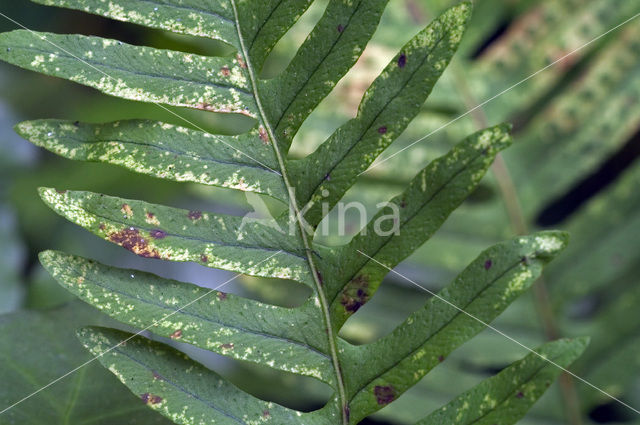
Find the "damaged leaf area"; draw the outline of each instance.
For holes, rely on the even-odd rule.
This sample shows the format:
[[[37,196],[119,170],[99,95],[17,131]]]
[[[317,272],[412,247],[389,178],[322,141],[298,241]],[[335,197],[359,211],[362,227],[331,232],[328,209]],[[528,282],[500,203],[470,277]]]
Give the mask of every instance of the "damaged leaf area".
[[[143,328],[155,323],[150,329],[155,334],[181,341],[240,360],[269,365],[274,368],[316,378],[329,383],[334,377],[329,373],[331,364],[327,354],[326,340],[321,338],[322,330],[320,318],[307,317],[299,311],[269,305],[216,291],[205,297],[209,290],[188,283],[169,280],[147,273],[110,267],[87,259],[58,252],[47,251],[40,255],[41,262],[54,278],[70,291],[107,314],[134,327]],[[183,300],[193,300],[198,300],[168,317],[162,319],[184,304]],[[287,323],[307,323],[304,327],[290,327]]]
[[[480,332],[531,285],[546,264],[566,246],[565,233],[543,232],[510,240],[487,249],[435,297],[430,299],[388,335],[368,344],[354,345],[339,335],[346,321],[374,297],[385,275],[432,237],[450,214],[476,189],[498,153],[510,145],[509,126],[503,123],[471,134],[439,158],[421,166],[412,181],[347,244],[331,248],[313,242],[319,223],[354,184],[357,178],[402,133],[419,112],[457,49],[471,15],[472,3],[463,1],[445,11],[399,50],[364,94],[356,116],[341,126],[310,156],[293,160],[287,151],[303,123],[355,64],[377,28],[389,0],[328,0],[323,13],[283,73],[267,81],[259,77],[268,54],[313,2],[309,0],[129,0],[35,0],[41,4],[69,8],[158,29],[223,41],[236,50],[227,57],[211,57],[135,45],[95,37],[16,31],[0,34],[0,59],[33,71],[73,81],[120,98],[252,117],[252,129],[235,136],[211,134],[201,129],[146,120],[93,123],[59,120],[27,121],[15,126],[18,133],[35,144],[67,159],[116,165],[155,178],[257,193],[279,200],[282,213],[274,221],[177,208],[90,192],[40,188],[41,199],[58,214],[103,239],[147,260],[185,262],[260,277],[291,280],[310,287],[310,295],[299,305],[287,308],[135,270],[112,267],[86,258],[53,251],[42,252],[39,260],[58,283],[80,299],[128,327],[147,330],[169,344],[109,328],[84,327],[77,334],[83,345],[129,389],[141,407],[152,409],[177,424],[353,425],[393,402],[460,346]],[[545,390],[540,384],[556,377],[559,370],[529,356],[449,404],[465,414],[451,420],[449,406],[425,423],[473,423],[471,412],[482,412],[502,425],[512,425]],[[297,411],[251,395],[171,346],[182,348],[186,344],[235,360],[317,380],[332,391],[323,407],[310,412]],[[569,365],[584,347],[584,340],[562,340],[540,348],[563,365]],[[376,220],[395,210],[398,232],[378,233]],[[481,320],[474,320],[459,310],[464,309]],[[488,397],[475,400],[481,391]]]
[[[221,136],[159,122],[137,120],[100,124],[92,124],[55,120],[39,120],[20,123],[15,130],[27,140],[56,154],[72,160],[99,162],[118,165],[138,173],[180,182],[190,182],[266,194],[287,203],[288,198],[274,153],[264,149],[260,134],[255,130],[239,136]]]
[[[42,188],[40,194],[45,203],[62,216],[106,240],[121,246],[135,254],[143,257],[182,262],[193,262],[209,267],[234,271],[251,275],[296,280],[310,285],[311,279],[302,250],[296,247],[295,242],[277,230],[256,222],[248,223],[241,229],[242,221],[240,217],[217,215],[174,208],[87,192],[68,191],[61,193],[53,189]]]
[[[236,59],[199,56],[194,54],[129,45],[119,41],[78,35],[61,35],[50,33],[35,34],[25,29],[0,34],[0,59],[43,74],[64,78],[94,88],[107,94],[132,100],[193,108],[216,112],[239,113],[253,117],[257,115],[254,98],[250,90],[247,74]],[[220,75],[218,71],[224,67],[230,70],[228,75]]]
[[[169,31],[176,33],[203,37],[220,40],[237,47],[238,43],[237,31],[233,23],[233,17],[229,1],[219,0],[210,3],[205,7],[198,7],[197,2],[191,5],[187,2],[176,0],[153,1],[143,0],[112,0],[108,2],[101,0],[34,0],[34,2],[50,6],[56,6],[89,12],[109,18]]]

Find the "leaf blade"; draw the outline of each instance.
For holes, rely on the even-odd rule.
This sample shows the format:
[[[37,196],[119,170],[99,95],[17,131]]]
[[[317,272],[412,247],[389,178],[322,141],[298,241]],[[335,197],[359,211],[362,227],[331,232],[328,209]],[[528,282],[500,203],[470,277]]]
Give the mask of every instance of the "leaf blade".
[[[251,275],[295,280],[310,285],[310,277],[304,257],[295,242],[277,229],[254,222],[243,223],[241,217],[217,215],[199,211],[191,211],[88,192],[76,191],[59,192],[53,189],[40,188],[41,199],[57,213],[108,241],[117,244],[141,257],[183,262],[195,262],[208,267],[234,271]]]
[[[449,9],[411,40],[392,61],[366,92],[359,107],[357,118],[349,121],[337,130],[313,153],[304,159],[292,163],[296,184],[299,191],[297,195],[299,203],[308,205],[305,219],[312,225],[318,224],[323,216],[320,200],[332,207],[354,183],[359,173],[365,171],[373,161],[406,127],[418,112],[452,57],[459,43],[470,16],[471,4],[466,2]]]
[[[212,38],[237,46],[237,32],[232,18],[229,14],[229,5],[227,0],[221,0],[207,3],[205,7],[202,2],[135,0],[111,0],[107,6],[104,1],[96,0],[34,0],[34,2],[49,6],[54,6],[80,10],[120,21],[129,22],[182,34]]]
[[[298,416],[298,412],[285,408],[274,403],[262,401],[240,390],[216,374],[177,351],[161,344],[123,332],[104,328],[83,328],[78,335],[81,341],[99,361],[120,379],[127,387],[150,407],[176,423],[188,425],[196,423],[203,424],[292,423]],[[122,340],[127,340],[126,344],[121,344]]]
[[[535,350],[537,354],[531,353],[521,360],[509,366],[496,375],[485,380],[475,387],[457,397],[445,406],[419,421],[414,425],[435,425],[445,423],[455,425],[486,425],[498,423],[505,425],[511,425],[520,420],[540,396],[544,393],[551,381],[555,380],[562,371],[558,366],[566,368],[585,351],[589,339],[583,338],[571,340],[558,340],[544,345]],[[543,359],[539,355],[553,361],[556,365],[550,363]]]
[[[110,95],[132,100],[193,108],[209,111],[233,113],[255,116],[256,106],[252,95],[248,90],[247,75],[237,59],[208,57],[174,51],[131,45],[114,40],[77,35],[61,35],[49,33],[37,33],[26,30],[16,30],[0,34],[0,59],[21,67],[48,75],[64,78],[96,89]]]
[[[289,200],[279,172],[277,161],[270,150],[266,149],[257,129],[239,136],[221,136],[159,122],[140,120],[121,121],[103,124],[92,124],[59,120],[26,121],[18,125],[16,130],[21,136],[34,143],[68,159],[108,163],[118,165],[139,173],[181,182],[191,182],[265,194],[285,202]]]
[[[389,335],[373,343],[363,346],[344,348],[352,352],[347,356],[345,369],[358,379],[352,381],[350,389],[352,408],[360,413],[359,418],[378,410],[399,396],[439,363],[455,348],[478,333],[532,284],[544,265],[566,246],[567,235],[561,232],[548,231],[498,244],[483,253],[448,286],[441,291],[439,297],[430,298],[424,308],[415,312]]]
[[[80,257],[53,251],[47,251],[40,254],[40,262],[63,287],[116,320],[141,329],[147,329],[158,335],[193,345],[232,358],[264,365],[276,369],[313,377],[328,383],[332,382],[331,364],[322,339],[317,337],[322,331],[318,318],[302,316],[298,310],[278,307],[186,283],[162,278],[149,273],[111,267]],[[290,323],[300,324],[300,328],[291,328]]]

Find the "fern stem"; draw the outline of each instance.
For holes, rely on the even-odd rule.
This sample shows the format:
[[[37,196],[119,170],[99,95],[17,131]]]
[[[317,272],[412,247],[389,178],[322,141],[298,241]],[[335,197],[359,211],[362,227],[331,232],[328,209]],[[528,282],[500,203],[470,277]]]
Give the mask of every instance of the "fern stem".
[[[513,232],[518,235],[525,235],[530,232],[520,204],[515,186],[502,155],[498,153],[491,168],[496,180]],[[532,287],[535,306],[542,325],[545,338],[550,341],[555,340],[561,337],[561,333],[559,329],[553,312],[547,287],[542,274]],[[565,406],[565,413],[571,425],[583,425],[579,400],[575,386],[575,381],[570,375],[563,373],[560,377],[559,383]],[[470,91],[456,63],[452,61],[450,68],[467,108],[473,110],[470,114],[477,129],[485,128],[489,126],[488,120],[483,108],[476,108],[477,103]]]
[[[313,278],[316,291],[320,304],[327,333],[330,353],[335,372],[343,425],[349,425],[348,408],[346,393],[338,355],[336,334],[332,326],[329,306],[323,289],[318,276],[317,268],[314,261],[312,249],[300,210],[295,199],[295,189],[290,182],[288,175],[284,158],[273,130],[264,111],[257,88],[256,77],[251,62],[250,57],[245,45],[240,24],[235,0],[231,0],[240,45],[251,83],[255,100],[260,113],[260,120],[263,124],[271,141],[289,197],[290,207],[295,214],[295,219],[299,228],[308,264]]]

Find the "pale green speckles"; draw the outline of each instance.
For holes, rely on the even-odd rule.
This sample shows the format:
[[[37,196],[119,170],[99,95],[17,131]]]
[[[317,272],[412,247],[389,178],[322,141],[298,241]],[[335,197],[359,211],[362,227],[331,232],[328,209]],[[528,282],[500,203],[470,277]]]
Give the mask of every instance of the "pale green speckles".
[[[83,227],[88,228],[94,226],[97,220],[94,216],[83,209],[77,204],[69,201],[66,193],[59,193],[54,189],[46,188],[42,188],[39,190],[42,200],[57,212]]]
[[[30,64],[33,68],[37,68],[45,62],[45,59],[43,55],[36,55],[34,59]]]
[[[144,0],[115,0],[107,2],[103,0],[36,0],[41,3],[59,5],[97,14],[121,21],[129,22],[179,33],[222,40],[233,45],[237,45],[237,33],[233,24],[228,18],[229,5],[224,1],[217,1],[206,6],[202,6],[202,10],[195,10],[188,6],[183,5],[183,1],[165,1],[159,2]]]
[[[240,66],[228,58],[205,57],[186,53],[130,45],[114,40],[74,35],[44,34],[46,41],[28,31],[18,30],[2,35],[3,42],[14,46],[11,54],[2,57],[12,63],[92,87],[109,94],[133,100],[196,108],[211,111],[238,113],[256,117],[254,98],[248,89],[248,81]],[[218,70],[226,66],[234,69],[230,72],[234,78],[218,77]],[[26,47],[26,40],[34,40],[29,44],[35,47]],[[91,58],[87,57],[88,50],[93,52]],[[85,62],[78,61],[77,57],[84,57]],[[47,62],[44,52],[50,56]]]
[[[19,133],[34,143],[44,147],[57,154],[71,159],[102,162],[118,165],[140,173],[182,182],[192,182],[266,194],[282,200],[288,199],[280,175],[241,152],[251,148],[247,142],[258,136],[253,133],[246,136],[219,136],[168,124],[148,121],[130,121],[105,124],[90,124],[43,120],[22,123],[16,128]],[[275,159],[262,155],[260,159],[276,168]],[[263,149],[262,143],[256,138],[254,146]]]
[[[535,243],[543,250],[549,252],[554,252],[558,251],[564,247],[564,242],[560,239],[556,237],[552,236],[544,235],[546,236],[537,236],[535,239]]]

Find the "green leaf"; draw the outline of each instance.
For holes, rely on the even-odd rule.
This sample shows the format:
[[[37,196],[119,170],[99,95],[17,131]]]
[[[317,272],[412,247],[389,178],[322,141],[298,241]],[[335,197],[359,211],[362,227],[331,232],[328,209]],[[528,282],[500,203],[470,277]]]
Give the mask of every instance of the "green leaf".
[[[71,191],[59,191],[47,188],[40,188],[40,195],[47,204],[59,214],[108,241],[117,244],[141,257],[184,262],[195,262],[209,267],[235,271],[252,275],[296,280],[310,284],[310,277],[304,257],[304,252],[295,246],[296,241],[288,238],[280,230],[255,222],[248,222],[243,225],[241,217],[217,215],[205,212],[185,210],[87,192]]]
[[[141,329],[154,324],[149,330],[156,334],[240,360],[254,362],[278,369],[313,377],[328,382],[332,381],[331,363],[327,353],[326,340],[322,338],[321,318],[301,314],[300,310],[277,307],[185,283],[161,278],[152,274],[110,267],[87,259],[58,252],[48,251],[40,254],[40,261],[62,286],[115,319]],[[197,300],[184,308],[183,300]],[[289,323],[298,323],[295,328]]]
[[[35,33],[24,29],[0,34],[0,59],[16,65],[48,75],[64,78],[99,90],[107,94],[133,100],[194,108],[208,111],[241,113],[250,116],[256,116],[255,100],[250,92],[246,72],[237,59],[208,57],[175,51],[157,49],[126,44],[119,41],[78,35],[60,35],[48,33]]]
[[[277,43],[300,17],[311,4],[313,0],[266,0],[257,2],[249,0],[229,0],[228,7],[231,11],[235,8],[237,12],[236,23],[240,23],[241,31],[245,38],[246,48],[250,53],[252,63],[256,70],[261,70],[264,61],[273,48]]]
[[[44,312],[24,311],[0,316],[0,331],[3,336],[0,346],[0,360],[4,366],[0,369],[0,398],[4,409],[91,359],[89,353],[80,345],[75,336],[75,327],[88,324],[113,325],[114,322],[106,320],[94,310],[79,302],[75,302],[58,309]],[[146,424],[153,425],[166,425],[171,422],[150,411],[136,398],[125,392],[115,378],[95,361],[84,366],[75,373],[55,383],[49,391],[45,390],[3,413],[0,420],[2,424],[27,424],[32,425],[89,423],[99,425],[121,424],[126,425]]]
[[[566,244],[566,234],[554,232],[539,233],[494,246],[477,258],[439,296],[479,318],[479,322],[435,297],[382,339],[356,346],[338,336],[347,318],[372,296],[389,270],[418,250],[477,187],[496,155],[510,143],[508,125],[498,125],[473,134],[422,170],[349,244],[330,248],[314,241],[320,221],[359,177],[406,128],[420,110],[457,49],[470,17],[471,3],[463,2],[445,11],[403,47],[365,93],[356,116],[341,127],[311,155],[295,160],[288,157],[288,148],[303,123],[354,64],[377,28],[387,0],[329,0],[323,15],[284,72],[271,80],[261,79],[261,68],[272,49],[312,3],[308,0],[223,0],[212,6],[200,0],[111,2],[107,5],[93,0],[40,0],[125,21],[226,41],[238,50],[233,57],[208,57],[132,45],[94,37],[13,32],[0,35],[0,58],[26,68],[75,81],[123,98],[212,111],[240,113],[255,119],[254,128],[237,136],[218,136],[156,122],[138,120],[99,124],[64,121],[33,121],[18,125],[19,132],[35,143],[70,159],[106,162],[160,178],[225,187],[268,195],[289,204],[277,219],[255,219],[186,210],[89,192],[40,189],[41,197],[54,211],[102,238],[146,258],[191,262],[255,276],[291,280],[310,286],[312,292],[301,305],[286,308],[132,270],[114,268],[87,259],[51,251],[41,254],[41,261],[64,288],[123,323],[236,360],[316,379],[333,391],[324,406],[308,414],[256,398],[165,344],[110,329],[86,328],[79,333],[84,345],[146,404],[177,423],[352,425],[383,407],[415,384],[443,358],[482,330],[528,288],[544,266]],[[398,211],[388,224],[398,224],[397,232],[388,232],[378,220]],[[445,152],[450,145],[447,141],[431,152]],[[571,357],[572,346],[557,348]],[[481,241],[494,240],[488,230]]]
[[[91,124],[58,120],[40,120],[20,123],[16,128],[17,132],[26,139],[59,155],[75,160],[103,162],[122,166],[133,171],[164,179],[224,187],[266,194],[288,203],[288,197],[272,149],[266,149],[257,129],[239,136],[220,136],[164,123],[138,120],[122,121],[106,124]]]
[[[359,107],[357,116],[342,126],[313,153],[293,166],[295,181],[298,190],[296,194],[298,202],[302,204],[310,203],[304,218],[312,225],[318,224],[323,216],[321,202],[327,203],[331,208],[354,183],[359,173],[365,171],[374,160],[396,138],[400,135],[418,112],[451,59],[461,39],[471,11],[471,3],[462,3],[447,11],[405,45],[366,92]]]
[[[365,1],[331,0],[322,18],[318,23],[285,71],[277,77],[264,83],[261,90],[275,132],[279,137],[285,151],[290,145],[294,136],[302,124],[323,98],[334,88],[337,83],[357,61],[376,28],[388,0]]]
[[[79,338],[94,356],[100,356],[99,361],[120,379],[135,394],[147,405],[178,424],[204,424],[293,423],[299,416],[298,412],[253,397],[230,384],[216,374],[188,358],[183,354],[162,344],[156,343],[143,338],[112,329],[98,328],[84,328],[79,333]],[[125,344],[117,345],[125,340]]]
[[[346,353],[344,367],[345,372],[352,377],[348,390],[351,400],[350,404],[359,419],[389,404],[448,356],[451,351],[481,331],[516,298],[526,290],[540,274],[543,266],[565,247],[568,235],[557,232],[543,232],[527,237],[523,237],[497,245],[485,251],[436,297],[431,298],[424,308],[415,312],[389,335],[367,345],[345,348]]]
[[[332,304],[332,313],[337,326],[342,325],[348,316],[354,313],[372,297],[388,270],[380,266],[379,262],[393,268],[428,240],[443,223],[454,209],[474,190],[499,151],[507,147],[510,143],[507,124],[480,131],[470,136],[446,155],[434,161],[416,176],[405,191],[390,201],[392,205],[384,207],[361,233],[342,249],[339,256],[342,260],[331,272],[326,271],[330,281],[339,285],[327,285],[327,291]],[[398,223],[384,217],[395,217],[393,211],[400,211]],[[397,225],[397,231],[391,231]]]
[[[563,371],[559,367],[567,368],[586,348],[589,339],[582,338],[573,340],[560,340],[543,345],[521,360],[509,366],[496,375],[484,381],[470,390],[462,394],[446,405],[416,423],[416,425],[437,425],[441,424],[464,425],[490,425],[494,424],[511,425],[520,420],[532,405],[558,376]],[[548,359],[556,364],[551,364]]]
[[[229,2],[225,0],[204,3],[200,1],[168,0],[113,0],[106,3],[101,0],[33,0],[37,3],[45,5],[62,7],[79,10],[126,22],[134,23],[170,31],[177,33],[211,38],[220,40],[237,46],[237,35]]]

